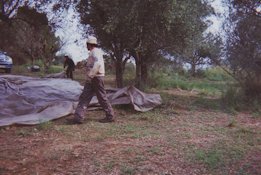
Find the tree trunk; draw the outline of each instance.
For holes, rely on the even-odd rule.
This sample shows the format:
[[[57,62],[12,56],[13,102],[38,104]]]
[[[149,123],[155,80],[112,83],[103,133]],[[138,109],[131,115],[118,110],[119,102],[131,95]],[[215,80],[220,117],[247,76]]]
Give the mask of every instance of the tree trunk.
[[[136,87],[140,89],[143,89],[146,84],[148,80],[148,58],[147,60],[148,56],[146,55],[142,55],[142,54],[137,52],[136,55],[135,59],[136,67]]]
[[[142,80],[142,70],[141,72],[142,68],[142,64],[141,59],[140,55],[141,57],[140,53],[136,53],[135,61],[136,67],[136,86],[137,88],[141,88]]]
[[[148,69],[147,64],[148,64],[146,60],[145,59],[144,57],[141,61],[141,80],[143,85],[145,85],[147,83],[148,79]]]
[[[195,77],[196,75],[196,67],[197,61],[196,56],[193,56],[191,62],[190,61],[191,65],[191,71],[190,69],[192,77]]]
[[[51,65],[51,63],[47,60],[43,60],[44,65],[44,69],[45,73],[47,73]]]
[[[116,71],[116,85],[118,88],[122,88],[123,86],[123,81],[124,67],[123,67],[124,65],[122,64],[122,60],[117,59],[115,64],[117,65],[115,65]]]
[[[196,75],[196,66],[193,62],[191,65],[191,74],[194,78]]]

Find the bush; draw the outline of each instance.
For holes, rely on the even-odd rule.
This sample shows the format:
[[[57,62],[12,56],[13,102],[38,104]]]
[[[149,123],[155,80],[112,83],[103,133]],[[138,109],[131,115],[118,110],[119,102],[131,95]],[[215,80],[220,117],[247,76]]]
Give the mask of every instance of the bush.
[[[258,80],[247,80],[245,83],[243,88],[246,96],[251,99],[253,99],[260,98],[261,96],[261,78]]]
[[[42,69],[44,66],[43,60],[39,59],[37,59],[36,61],[35,59],[34,65],[37,65],[41,67]]]
[[[243,96],[242,89],[239,88],[235,86],[231,86],[228,88],[224,91],[223,91],[221,99],[222,99],[222,104],[228,109],[239,110],[241,107],[244,100]]]
[[[53,66],[50,66],[46,73],[50,74],[54,73],[58,73],[63,71],[63,66],[55,65],[51,65]]]
[[[222,104],[229,110],[234,110],[239,111],[246,110],[250,110],[254,112],[260,112],[261,102],[260,98],[258,96],[254,97],[256,98],[250,97],[245,93],[245,89],[242,88],[238,85],[231,86],[230,84],[229,88],[226,89],[226,91],[223,91],[222,98]]]
[[[220,93],[221,91],[224,87],[224,83],[222,82],[213,82],[203,79],[199,79],[188,77],[187,78],[187,74],[183,76],[177,73],[169,74],[164,73],[160,72],[155,72],[151,74],[150,75],[149,84],[147,84],[151,87],[163,89],[174,88],[179,88],[185,90],[189,90],[196,89],[201,91],[205,93],[212,93],[210,94],[216,93]]]
[[[208,80],[215,81],[230,81],[232,80],[233,82],[233,78],[221,68],[219,67],[213,67],[215,68],[211,68],[204,71],[204,78],[205,76]]]

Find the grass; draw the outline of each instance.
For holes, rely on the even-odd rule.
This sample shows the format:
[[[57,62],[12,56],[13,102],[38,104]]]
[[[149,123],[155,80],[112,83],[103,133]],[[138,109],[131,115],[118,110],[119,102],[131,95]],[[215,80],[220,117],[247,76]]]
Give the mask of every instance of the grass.
[[[260,120],[261,116],[261,111],[257,110],[259,111],[255,111],[252,113],[253,117],[253,118],[257,118],[258,119],[259,118]]]
[[[202,148],[193,146],[194,148],[187,152],[193,151],[187,154],[191,156],[194,163],[198,162],[205,165],[208,171],[215,172],[217,173],[221,171],[225,174],[230,174],[231,168],[230,166],[239,164],[249,152],[253,149],[257,149],[260,143],[261,142],[255,139],[260,133],[260,131],[256,132],[248,128],[243,127],[239,124],[233,126],[233,128],[223,129],[221,133],[226,134],[226,139],[220,139],[216,142],[213,142],[210,146],[206,148]],[[244,172],[240,167],[236,172]],[[210,132],[218,132],[213,130]]]
[[[131,166],[126,165],[122,165],[121,168],[121,174],[124,175],[134,175],[135,173],[135,168]]]
[[[217,95],[221,94],[221,92],[225,85],[223,80],[221,81],[212,81],[207,78],[202,79],[194,78],[187,78],[178,74],[169,74],[157,73],[159,74],[153,76],[156,76],[152,78],[154,82],[152,85],[153,87],[161,89],[175,88],[179,88],[183,90],[197,90],[204,94],[211,95]]]
[[[160,108],[146,113],[139,113],[120,117],[120,123],[106,125],[91,121],[78,126],[73,125],[57,124],[54,122],[48,123],[44,123],[38,126],[36,131],[33,129],[22,128],[15,133],[22,138],[34,140],[36,135],[46,139],[38,144],[35,140],[33,149],[40,146],[48,147],[43,154],[43,158],[52,164],[56,162],[60,164],[61,159],[73,161],[75,167],[82,167],[79,163],[85,160],[89,161],[88,165],[94,167],[95,171],[102,172],[113,173],[116,169],[121,174],[147,174],[150,172],[155,172],[152,174],[161,174],[153,168],[162,163],[160,160],[169,159],[170,151],[174,156],[181,155],[188,164],[186,167],[191,163],[206,167],[208,174],[218,174],[222,168],[226,173],[232,164],[237,163],[242,160],[248,151],[257,147],[258,143],[250,138],[256,138],[258,133],[254,132],[250,129],[243,127],[238,123],[233,129],[228,128],[212,127],[207,124],[207,120],[216,119],[216,116],[210,115],[187,116],[183,114],[178,114],[173,121],[169,117],[164,118],[164,115],[155,121],[155,117],[164,109]],[[191,143],[186,143],[186,140],[190,140],[196,138],[204,138],[214,134],[218,140],[214,140],[210,146]],[[250,162],[249,165],[238,169],[237,172],[245,172],[249,169],[253,168]],[[64,165],[65,170],[72,170],[72,166]],[[10,155],[6,155],[4,158],[10,160]],[[148,169],[142,166],[147,163]],[[172,168],[167,166],[166,171],[168,171]],[[169,161],[177,161],[175,157]],[[30,166],[27,162],[22,166]],[[81,174],[80,169],[77,170],[77,174]],[[89,115],[96,113],[90,111]],[[22,152],[20,157],[25,157]],[[140,119],[146,116],[146,120]],[[180,165],[173,165],[175,168]],[[165,172],[162,168],[160,172]],[[12,136],[11,132],[8,137]],[[109,148],[110,151],[105,151]]]
[[[37,77],[43,77],[48,74],[58,73],[63,71],[63,67],[60,65],[54,65],[50,66],[50,68],[45,72],[43,67],[40,67],[40,71],[38,72],[31,72],[28,68],[28,66],[32,66],[30,65],[14,65],[12,69],[12,74],[21,75]]]
[[[197,107],[196,109],[200,108],[209,109],[216,110],[220,110],[221,108],[221,101],[218,99],[211,99],[205,98],[201,96],[200,96],[193,101],[194,105],[192,106]]]
[[[39,124],[37,128],[39,129],[37,130],[48,130],[53,128],[54,126],[52,121],[46,121],[48,122],[43,122]]]
[[[203,78],[193,78],[188,75],[189,74],[182,75],[174,72],[164,71],[166,70],[158,71],[154,71],[150,73],[150,78],[147,86],[154,87],[158,89],[179,88],[185,90],[197,90],[201,92],[202,93],[209,95],[209,94],[216,95],[216,94],[220,95],[223,89],[226,84],[226,82],[234,82],[234,80],[220,68],[211,68],[213,69],[208,69],[202,73],[204,74]],[[124,75],[124,84],[134,84],[135,80],[134,81],[135,77],[134,71],[136,69],[127,68]]]
[[[112,170],[116,164],[115,160],[112,160],[108,162],[105,166],[105,170],[111,172],[109,171],[113,171]]]
[[[47,71],[46,73],[49,74],[58,73],[63,71],[63,69],[64,71],[63,66],[59,65],[54,65],[50,66],[50,67]]]
[[[212,169],[222,166],[224,164],[223,159],[223,154],[218,150],[211,150],[207,151],[203,150],[197,150],[195,153],[195,159],[199,161],[200,161],[205,164]]]
[[[16,133],[17,135],[22,137],[31,136],[33,134],[32,130],[24,128],[17,130]]]
[[[229,113],[222,107],[221,92],[225,86],[224,77],[214,75],[200,80],[196,79],[188,79],[184,76],[171,76],[166,74],[162,79],[165,84],[161,88],[147,89],[154,93],[160,93],[164,103],[153,110],[144,113],[136,112],[129,106],[120,106],[114,107],[117,117],[117,122],[108,124],[102,124],[98,122],[99,116],[104,115],[103,111],[87,111],[86,119],[82,125],[67,125],[65,118],[49,122],[45,122],[33,127],[19,127],[13,126],[0,129],[0,174],[33,174],[32,170],[44,174],[131,174],[168,174],[205,174],[219,175],[221,171],[224,174],[256,174],[260,172],[255,163],[259,161],[258,156],[260,152],[261,136],[260,128],[258,124],[260,111],[257,103],[254,112],[244,112]],[[80,70],[75,70],[75,80],[84,83],[85,76]],[[113,76],[109,76],[105,83],[113,87]],[[178,90],[174,88],[183,86],[185,90]],[[60,71],[56,67],[52,71]],[[192,88],[199,91],[191,92]],[[175,84],[180,86],[171,86]]]
[[[227,145],[224,142],[222,146],[220,142],[219,144],[215,145],[210,148],[206,149],[200,149],[196,150],[194,154],[195,158],[194,157],[195,161],[199,161],[201,163],[205,164],[207,168],[211,171],[219,171],[222,169],[225,171],[229,172],[229,165],[232,165],[240,161],[246,153],[246,148],[242,145]]]
[[[213,67],[215,68],[210,68],[205,70],[204,73],[204,78],[205,76],[208,80],[213,81],[233,81],[235,80],[222,69],[223,68],[217,67]]]
[[[157,137],[158,134],[155,131],[148,129],[152,126],[148,124],[146,125],[145,125],[142,123],[138,123],[134,121],[133,120],[128,123],[114,125],[114,123],[112,127],[108,126],[109,127],[101,127],[96,125],[92,126],[94,127],[88,126],[91,130],[98,130],[102,132],[96,132],[94,137],[89,137],[88,135],[88,138],[93,140],[93,139],[97,141],[104,141],[104,140],[112,138],[113,139],[122,139],[127,138],[138,139],[142,138],[151,137],[152,133],[154,136],[152,137]]]

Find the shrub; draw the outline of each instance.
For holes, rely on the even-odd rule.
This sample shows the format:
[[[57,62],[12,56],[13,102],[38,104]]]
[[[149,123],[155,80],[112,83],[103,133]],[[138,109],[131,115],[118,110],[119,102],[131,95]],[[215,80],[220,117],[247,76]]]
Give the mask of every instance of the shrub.
[[[223,105],[229,110],[235,110],[237,111],[248,110],[252,111],[256,113],[260,113],[261,103],[260,96],[256,95],[255,97],[251,96],[248,96],[250,95],[246,93],[246,90],[239,85],[237,84],[232,85],[228,86],[225,91],[222,92],[222,95],[221,100]]]
[[[215,81],[233,81],[233,78],[221,68],[219,67],[213,67],[215,68],[206,69],[204,72],[204,78],[205,76],[208,80]]]
[[[235,86],[232,86],[228,87],[224,92],[223,90],[222,97],[222,104],[228,109],[239,110],[244,100],[243,96],[242,89],[239,88]]]
[[[55,65],[51,65],[53,66],[50,66],[46,73],[50,74],[54,73],[58,73],[63,71],[63,67],[61,66]]]

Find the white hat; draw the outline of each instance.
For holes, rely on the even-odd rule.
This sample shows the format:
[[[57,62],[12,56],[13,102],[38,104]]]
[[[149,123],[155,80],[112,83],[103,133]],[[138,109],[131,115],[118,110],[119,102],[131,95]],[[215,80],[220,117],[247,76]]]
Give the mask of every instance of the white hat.
[[[93,36],[89,36],[87,40],[87,43],[92,44],[96,44],[97,46],[97,38]]]

